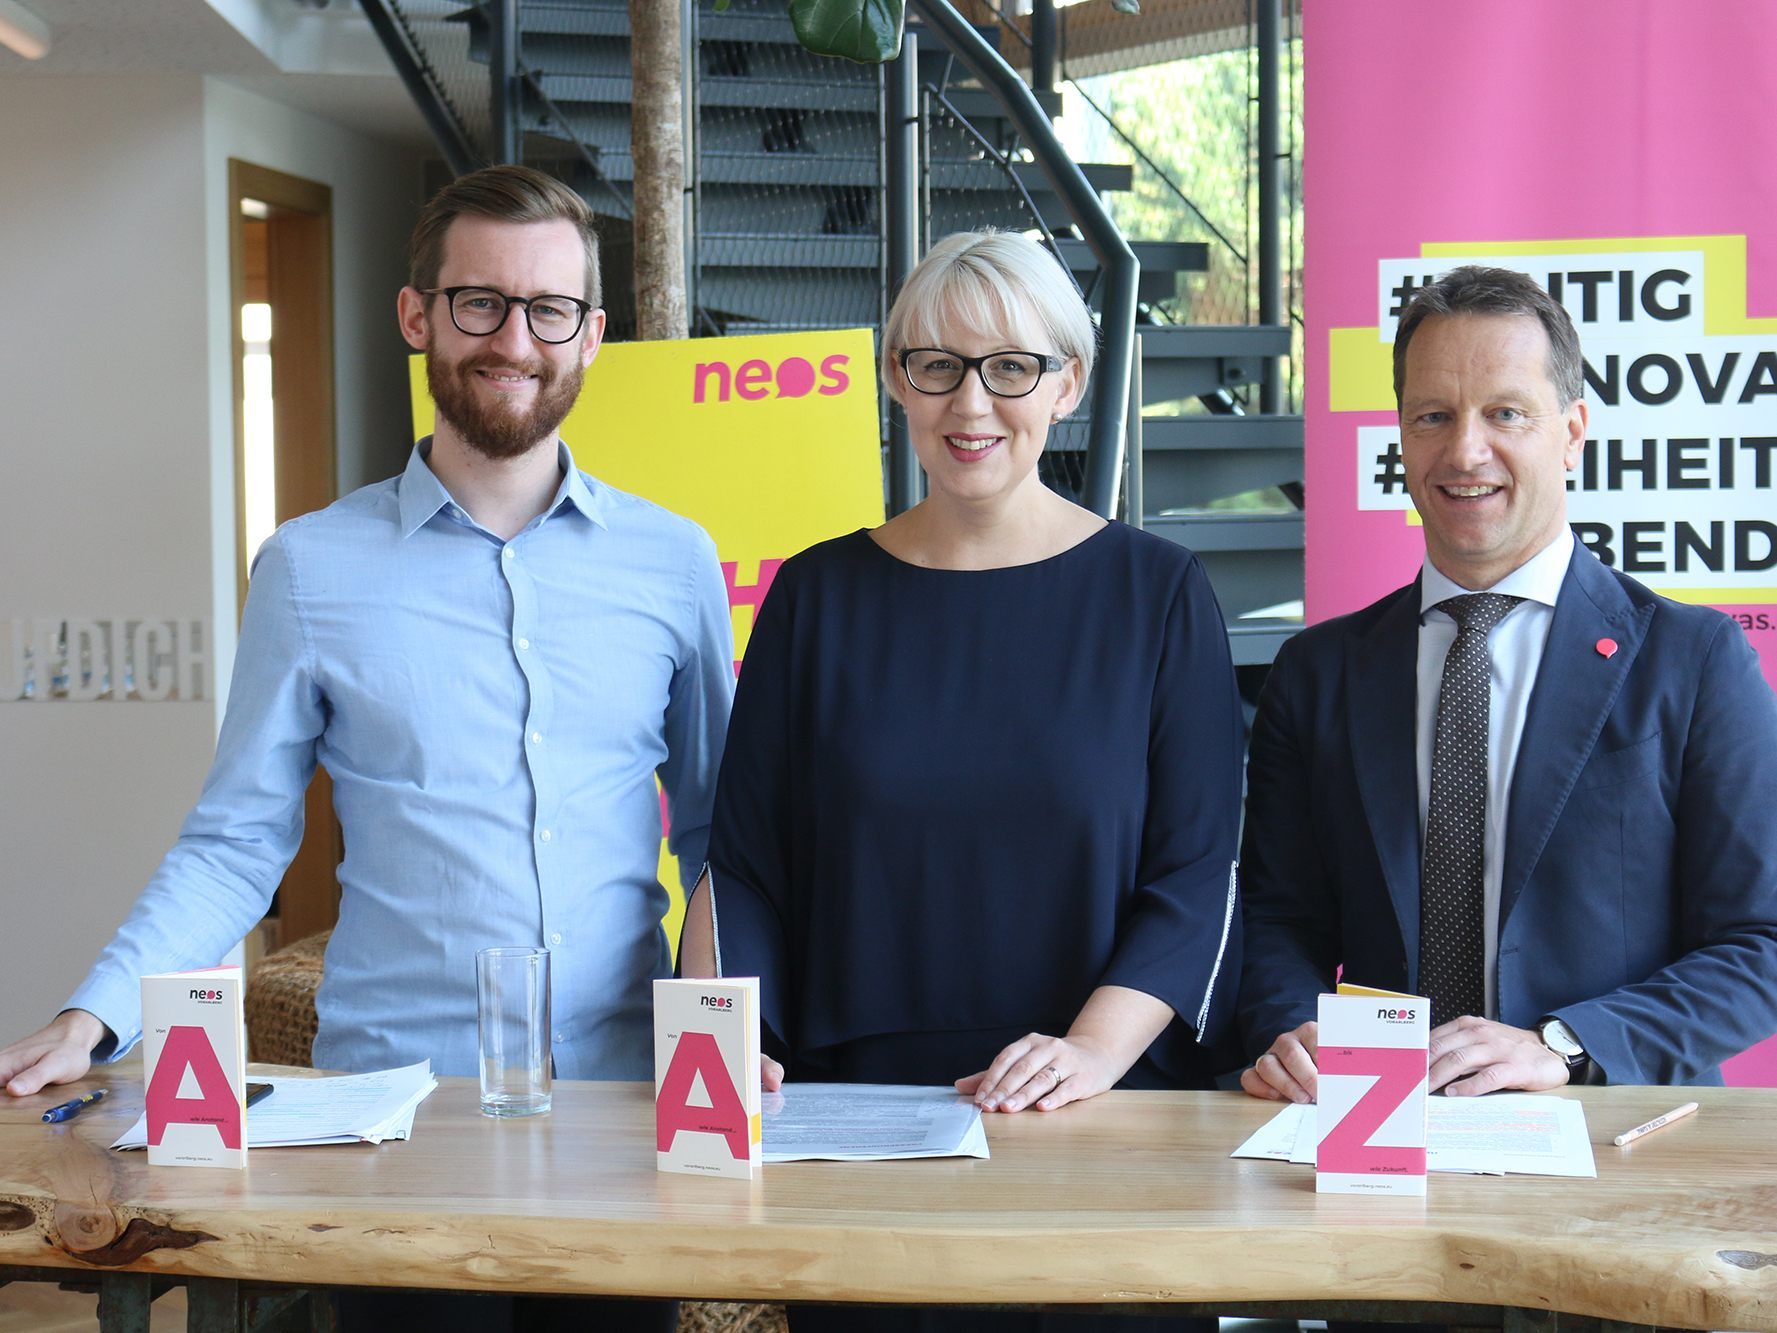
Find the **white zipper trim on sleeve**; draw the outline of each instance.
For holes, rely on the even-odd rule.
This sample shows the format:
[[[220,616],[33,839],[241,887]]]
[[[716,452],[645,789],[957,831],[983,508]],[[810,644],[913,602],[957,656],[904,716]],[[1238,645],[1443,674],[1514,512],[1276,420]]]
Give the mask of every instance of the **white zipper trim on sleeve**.
[[[1201,1043],[1217,981],[1231,930],[1233,915],[1237,901],[1237,878],[1238,862],[1233,860],[1230,864],[1224,910],[1224,921],[1213,967],[1196,1020],[1195,1028],[1197,1041]]]

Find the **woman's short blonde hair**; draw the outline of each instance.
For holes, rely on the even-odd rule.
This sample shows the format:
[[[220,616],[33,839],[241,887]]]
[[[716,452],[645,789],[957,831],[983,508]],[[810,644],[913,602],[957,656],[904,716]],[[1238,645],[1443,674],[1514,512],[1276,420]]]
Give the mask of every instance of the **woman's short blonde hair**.
[[[1074,359],[1079,363],[1079,391],[1082,397],[1094,362],[1097,331],[1087,307],[1068,272],[1043,245],[1018,233],[990,229],[952,234],[936,243],[908,276],[894,302],[885,325],[881,373],[886,390],[899,402],[905,383],[896,354],[910,347],[942,346],[945,333],[958,328],[1005,335],[1019,349]]]

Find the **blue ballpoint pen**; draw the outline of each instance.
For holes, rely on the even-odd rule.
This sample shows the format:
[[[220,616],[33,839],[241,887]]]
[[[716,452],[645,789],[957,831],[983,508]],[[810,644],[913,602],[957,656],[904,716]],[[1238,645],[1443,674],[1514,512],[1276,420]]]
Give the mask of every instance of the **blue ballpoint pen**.
[[[43,1113],[42,1120],[46,1123],[58,1123],[71,1119],[87,1107],[105,1098],[109,1094],[106,1088],[99,1088],[74,1099],[54,1107]]]

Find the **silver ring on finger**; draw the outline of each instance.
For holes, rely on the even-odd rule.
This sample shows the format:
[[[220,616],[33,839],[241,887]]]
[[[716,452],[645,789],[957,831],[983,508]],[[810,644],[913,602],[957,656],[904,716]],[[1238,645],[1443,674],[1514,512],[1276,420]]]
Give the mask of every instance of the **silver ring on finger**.
[[[1052,1065],[1047,1067],[1043,1072],[1047,1073],[1053,1081],[1057,1084],[1062,1081],[1062,1077],[1058,1070]]]

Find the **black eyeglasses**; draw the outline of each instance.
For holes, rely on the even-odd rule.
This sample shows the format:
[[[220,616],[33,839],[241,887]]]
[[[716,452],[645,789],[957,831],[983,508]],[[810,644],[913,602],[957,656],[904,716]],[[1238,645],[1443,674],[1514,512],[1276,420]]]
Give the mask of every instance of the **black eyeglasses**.
[[[511,296],[487,287],[460,286],[442,289],[423,289],[421,294],[427,296],[441,295],[447,298],[452,321],[458,330],[470,336],[490,336],[502,328],[514,306],[523,307],[531,335],[543,343],[557,344],[571,341],[580,331],[587,315],[593,308],[590,302],[564,295],[542,295],[530,298]]]
[[[1001,398],[1020,398],[1034,391],[1044,373],[1060,370],[1065,363],[1060,357],[1008,349],[972,359],[941,348],[913,348],[900,351],[898,357],[909,386],[921,394],[940,395],[950,393],[960,386],[969,370],[974,370],[989,393]]]

